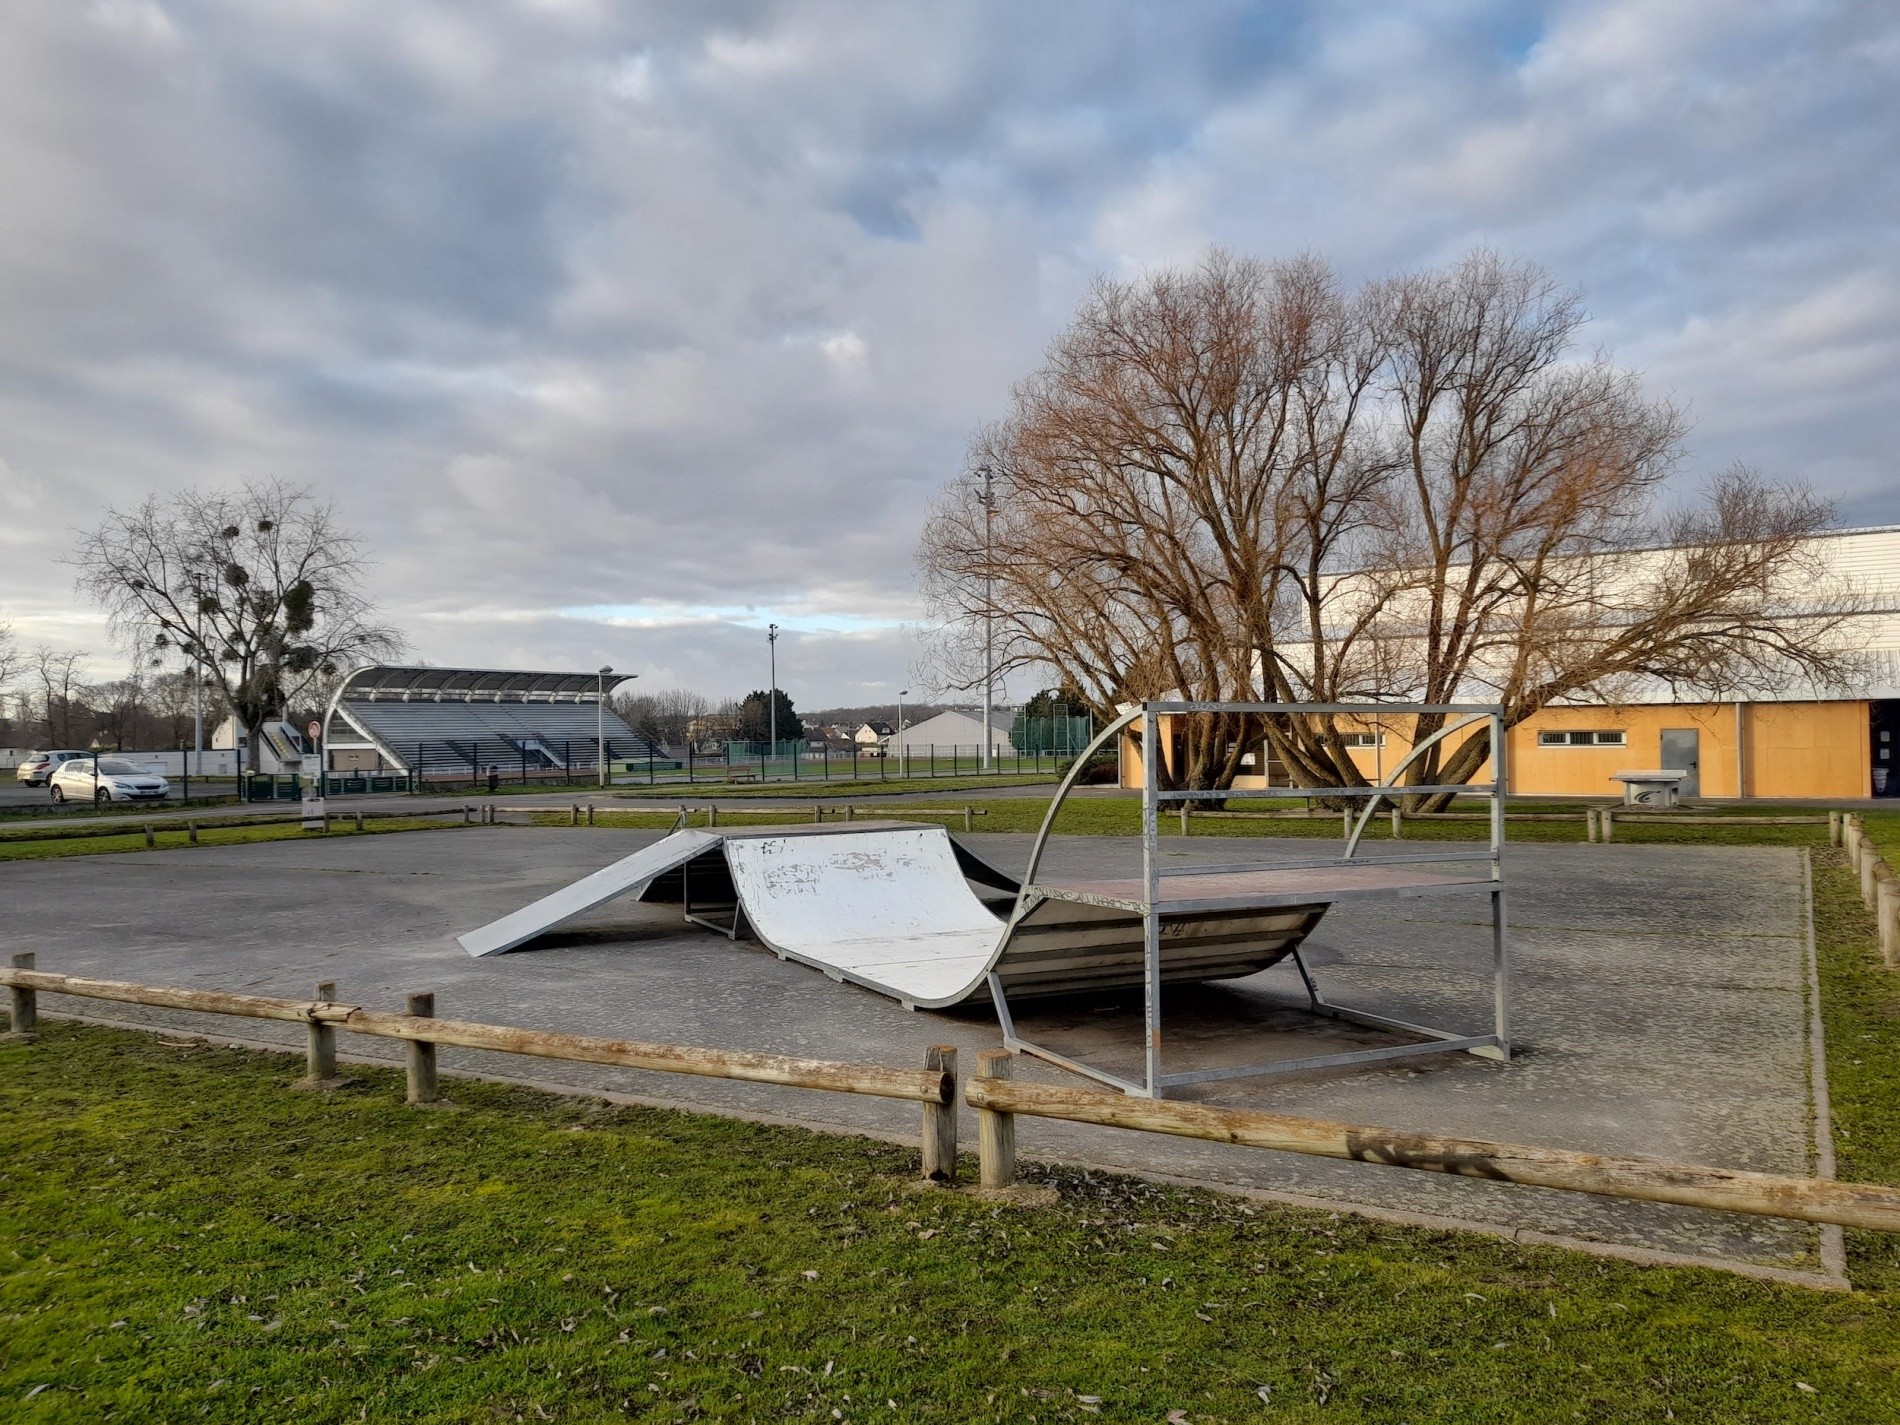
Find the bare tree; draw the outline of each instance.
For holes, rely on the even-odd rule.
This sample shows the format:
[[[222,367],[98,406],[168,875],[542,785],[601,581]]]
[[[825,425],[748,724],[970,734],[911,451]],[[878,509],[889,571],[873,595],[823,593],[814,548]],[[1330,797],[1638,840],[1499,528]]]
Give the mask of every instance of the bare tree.
[[[653,741],[668,746],[680,746],[688,741],[688,727],[711,712],[714,706],[711,699],[690,690],[675,689],[610,698],[610,707],[635,731]]]
[[[1214,251],[1197,268],[1096,285],[1039,370],[1015,388],[1009,416],[977,437],[964,474],[933,510],[919,551],[926,591],[945,624],[935,654],[948,686],[973,687],[982,616],[994,618],[999,672],[1036,665],[1084,692],[1104,717],[1123,701],[1168,696],[1198,700],[1502,702],[1512,725],[1554,701],[1600,696],[1632,678],[1695,693],[1800,680],[1835,685],[1850,677],[1855,660],[1836,635],[1855,595],[1817,577],[1807,537],[1826,525],[1830,510],[1803,490],[1730,471],[1693,510],[1657,516],[1655,502],[1679,454],[1681,418],[1604,357],[1572,357],[1582,304],[1537,269],[1480,252],[1450,270],[1397,277],[1348,292],[1314,259],[1267,265]],[[1301,786],[1362,782],[1333,718],[1188,718],[1163,781],[1190,789],[1228,787],[1245,751],[1263,742]],[[1490,749],[1470,736],[1446,756],[1423,759],[1414,784],[1469,780]],[[986,466],[996,485],[988,538],[974,481]]]
[[[396,630],[375,621],[375,610],[360,589],[364,565],[357,541],[338,526],[332,506],[315,501],[307,491],[274,480],[249,483],[235,493],[186,491],[162,500],[154,497],[130,512],[113,511],[79,546],[80,585],[108,610],[116,636],[128,647],[173,650],[216,685],[253,748],[262,723],[356,660],[392,656],[403,644]]]
[[[28,663],[27,655],[19,646],[11,624],[0,621],[0,695],[4,695],[26,670]]]
[[[31,656],[31,673],[41,692],[41,710],[49,744],[58,747],[75,747],[82,730],[81,724],[89,720],[89,713],[80,697],[83,684],[86,655],[82,652],[55,650],[47,645],[39,645]]]

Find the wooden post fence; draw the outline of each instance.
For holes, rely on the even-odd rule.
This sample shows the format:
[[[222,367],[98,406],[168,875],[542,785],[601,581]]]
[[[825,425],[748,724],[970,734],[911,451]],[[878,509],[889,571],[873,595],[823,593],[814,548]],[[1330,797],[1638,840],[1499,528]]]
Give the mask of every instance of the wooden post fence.
[[[1878,941],[1883,961],[1889,968],[1900,967],[1900,882],[1882,861],[1881,866],[1887,873],[1877,881],[1875,910]]]
[[[30,1040],[35,1037],[37,1026],[37,991],[32,988],[14,982],[10,987],[10,1038],[18,1040]],[[32,972],[35,964],[35,956],[31,951],[12,954],[11,964],[12,970]]]
[[[989,1106],[986,1098],[982,1103],[974,1096],[969,1101],[978,1108],[980,1185],[988,1190],[1009,1186],[1015,1175],[1016,1165],[1016,1141],[1014,1117],[1012,1113]],[[979,1055],[977,1077],[987,1084],[1008,1080],[1012,1073],[1012,1054],[1006,1049],[985,1050]]]
[[[335,1026],[312,1018],[307,1025],[307,1058],[306,1083],[314,1087],[333,1083],[337,1078]],[[316,1001],[328,1003],[335,1000],[335,983],[326,981],[317,983],[314,988]]]
[[[433,1048],[441,1045],[556,1060],[857,1094],[945,1106],[953,1118],[958,1086],[954,1068],[903,1069],[881,1065],[817,1060],[753,1052],[615,1039],[430,1017],[433,996],[410,996],[410,1012],[394,1013],[334,1002],[322,993],[308,1001],[184,987],[152,986],[37,971],[32,953],[14,954],[11,968],[0,969],[0,982],[10,989],[16,1028],[36,1023],[36,994],[42,992],[170,1009],[333,1027],[348,1033],[403,1040]]]
[[[1001,1186],[1009,1181],[1014,1159],[1013,1115],[1021,1114],[1209,1140],[1287,1152],[1585,1193],[1900,1233],[1900,1188],[1614,1157],[1521,1145],[1436,1137],[1386,1128],[1183,1102],[1110,1095],[1089,1090],[1012,1081],[1007,1075],[981,1070],[966,1086],[966,1101],[977,1108],[982,1122],[1008,1123],[1009,1147],[992,1152],[984,1136],[984,1186]]]
[[[438,1098],[436,1047],[434,1042],[413,1037],[407,1044],[406,1064],[407,1074],[406,1100],[412,1104],[436,1102]],[[432,992],[409,993],[406,1003],[406,1015],[430,1021],[434,1018],[434,996]]]
[[[957,1107],[953,1099],[950,1103],[925,1102],[922,1107],[922,1175],[929,1180],[949,1185],[956,1182],[958,1142]],[[925,1070],[944,1075],[954,1082],[957,1070],[957,1048],[949,1045],[935,1045],[926,1050]]]

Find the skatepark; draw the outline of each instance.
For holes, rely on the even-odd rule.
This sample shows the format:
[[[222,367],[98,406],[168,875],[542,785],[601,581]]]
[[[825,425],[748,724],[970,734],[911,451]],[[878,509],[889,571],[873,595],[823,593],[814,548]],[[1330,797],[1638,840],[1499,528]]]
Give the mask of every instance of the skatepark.
[[[683,920],[681,905],[614,898],[510,953],[472,958],[456,938],[666,839],[660,831],[499,827],[0,865],[0,891],[49,970],[292,996],[325,979],[355,1002],[399,1007],[406,992],[432,989],[441,1013],[514,1025],[903,1064],[940,1041],[974,1053],[997,1043],[998,1024],[984,997],[950,1010],[912,1011],[890,995],[834,980],[744,934],[736,940]],[[1511,1062],[1454,1053],[1394,1064],[1217,1082],[1181,1091],[1203,1101],[1381,1123],[1426,1124],[1447,1133],[1796,1174],[1812,1173],[1808,960],[1802,853],[1782,848],[1528,845],[1508,848],[1517,1003]],[[1040,1122],[1024,1135],[1023,1153],[1421,1220],[1824,1277],[1829,1229]],[[1309,933],[1302,950],[1315,971],[1373,1013],[1485,1030],[1490,946],[1477,908],[1455,897],[1337,904]],[[1172,1063],[1202,1069],[1392,1045],[1393,1034],[1312,1016],[1296,969],[1285,960],[1248,977],[1165,989]],[[883,1101],[567,1064],[545,1076],[576,1089],[909,1140],[915,1109]],[[1017,1000],[1018,1031],[1061,1053],[1129,1075],[1140,1073],[1142,1008],[1138,992]],[[226,1041],[297,1043],[296,1028],[46,998],[46,1011],[167,1025]],[[1055,836],[1045,850],[1048,876],[1103,881],[1139,872],[1138,839]],[[1298,844],[1203,838],[1165,850],[1170,869],[1311,855]],[[1024,874],[1034,838],[983,834],[956,838],[1007,878]],[[444,1070],[520,1077],[523,1065],[504,1056],[445,1049]],[[1023,1059],[1020,1076],[1074,1083],[1063,1069]]]

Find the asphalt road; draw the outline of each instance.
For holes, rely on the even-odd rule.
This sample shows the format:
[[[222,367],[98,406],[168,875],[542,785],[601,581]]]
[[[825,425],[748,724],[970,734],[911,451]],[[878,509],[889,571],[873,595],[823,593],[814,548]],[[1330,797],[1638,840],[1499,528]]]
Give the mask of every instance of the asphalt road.
[[[680,922],[677,908],[615,903],[526,952],[473,961],[452,937],[655,839],[652,832],[501,826],[0,864],[0,947],[35,950],[47,970],[295,995],[331,978],[345,1000],[397,1007],[408,990],[435,990],[440,1013],[520,1025],[826,1057],[918,1065],[929,1043],[957,1043],[966,1066],[999,1038],[988,1005],[923,1014]],[[1802,1174],[1812,1162],[1801,861],[1791,849],[1534,845],[1508,852],[1519,1055],[1508,1065],[1452,1054],[1399,1066],[1221,1083],[1203,1097],[1375,1125]],[[1493,1224],[1508,1230],[1814,1271],[1821,1239],[1804,1226],[1023,1119],[1022,1151],[1335,1203]],[[1336,998],[1407,1019],[1479,1029],[1488,1020],[1488,931],[1481,897],[1338,906],[1310,942],[1321,977]],[[1167,993],[1169,1069],[1393,1042],[1380,1034],[1311,1019],[1288,966],[1241,981]],[[443,1050],[443,1065],[634,1093],[665,1101],[881,1134],[914,1135],[916,1110],[882,1101]],[[1140,1043],[1138,999],[1051,1001],[1023,1016],[1023,1032],[1110,1067],[1133,1068]],[[297,1028],[43,997],[43,1009],[176,1024],[222,1036],[301,1043]],[[1127,871],[1137,843],[1107,838],[1057,838],[1048,861],[1054,875]],[[1205,863],[1311,854],[1301,845],[1201,838],[1166,853]],[[1019,870],[1029,837],[977,834],[970,844],[999,865]],[[392,1058],[397,1046],[343,1037],[344,1050]],[[1051,1067],[1022,1060],[1021,1075],[1077,1082]]]

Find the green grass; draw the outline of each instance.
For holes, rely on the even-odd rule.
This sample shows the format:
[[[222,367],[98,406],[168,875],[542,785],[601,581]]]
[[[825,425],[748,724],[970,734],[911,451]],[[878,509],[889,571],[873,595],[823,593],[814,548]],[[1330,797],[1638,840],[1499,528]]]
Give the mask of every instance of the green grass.
[[[1062,774],[1052,769],[1038,773],[1008,773],[933,777],[835,777],[828,781],[811,779],[729,783],[713,781],[662,783],[651,786],[618,786],[611,789],[617,797],[696,802],[724,798],[798,799],[815,798],[845,799],[909,795],[932,792],[979,791],[1002,786],[1047,785],[1053,787]]]
[[[1824,846],[1828,838],[1826,825],[1775,826],[1758,824],[1763,817],[1779,814],[1814,815],[1812,810],[1765,807],[1725,816],[1723,825],[1673,825],[1645,822],[1637,813],[1615,821],[1616,842],[1682,844]],[[902,819],[943,820],[960,832],[964,804],[978,811],[972,828],[979,833],[1035,833],[1048,809],[1045,797],[971,797],[961,803],[870,804],[868,814]],[[1337,812],[1310,818],[1191,817],[1191,836],[1302,838],[1339,843],[1342,823]],[[1054,831],[1070,835],[1139,835],[1141,810],[1139,800],[1131,797],[1072,797],[1060,811]],[[1564,821],[1509,823],[1508,840],[1522,842],[1581,842],[1586,839],[1583,807],[1533,804],[1513,810],[1562,811]],[[1480,842],[1489,836],[1486,823],[1412,820],[1404,822],[1403,840]],[[596,810],[596,825],[656,829],[673,826],[676,810],[646,812],[603,807]],[[721,825],[801,824],[810,821],[807,813],[720,809]],[[1366,840],[1390,840],[1390,818],[1381,816],[1368,825]],[[1178,815],[1162,815],[1158,824],[1163,839],[1181,835]],[[1285,809],[1299,804],[1262,799],[1258,809]],[[567,825],[566,815],[553,814],[536,819],[546,825]],[[673,802],[702,807],[705,799],[679,797]],[[706,825],[704,812],[695,812],[691,825]]]
[[[1886,968],[1879,957],[1872,914],[1861,904],[1856,880],[1837,851],[1816,855],[1814,884],[1816,949],[1822,980],[1822,1005],[1839,1177],[1852,1180],[1900,1183],[1900,973]],[[1888,1294],[1900,1293],[1900,1239],[1883,1234],[1849,1234],[1850,1275],[1856,1282],[1876,1286]]]
[[[68,833],[56,838],[36,838],[25,832],[0,838],[0,862],[123,853],[154,849],[176,849],[190,846],[189,833],[184,830],[155,830],[153,847],[147,849],[142,828],[134,827],[122,831],[104,832],[96,836],[73,836]],[[199,832],[199,846],[213,846],[291,840],[321,840],[327,833],[303,832],[296,821],[258,826],[243,825],[203,828]],[[419,816],[368,821],[360,834],[343,817],[332,818],[328,838],[410,831],[459,829],[459,823]]]
[[[0,1324],[0,1414],[10,1421],[988,1420],[1243,1421],[1875,1421],[1900,1413],[1900,1323],[1886,1285],[1847,1297],[1685,1269],[1649,1269],[1480,1238],[1402,1229],[1075,1170],[1035,1174],[1058,1194],[1053,1205],[1015,1205],[913,1185],[914,1154],[861,1140],[541,1096],[527,1091],[455,1080],[450,1108],[405,1109],[395,1074],[370,1070],[356,1089],[328,1095],[293,1092],[295,1060],[52,1022],[34,1046],[0,1045]]]

